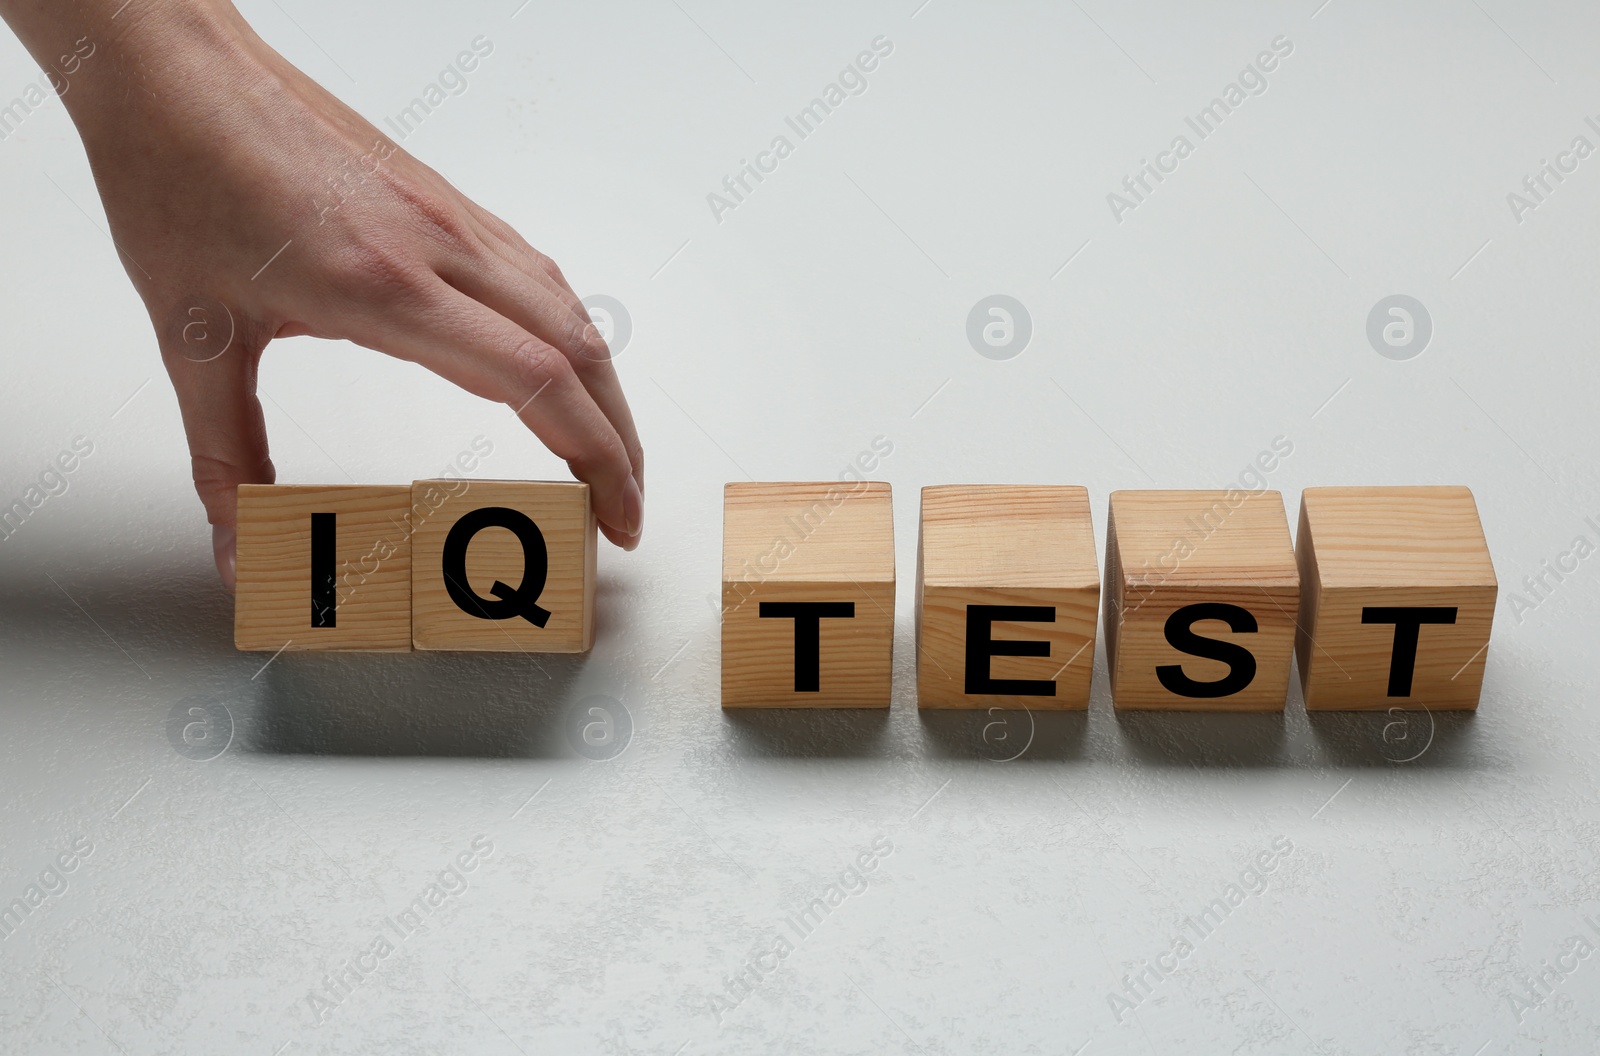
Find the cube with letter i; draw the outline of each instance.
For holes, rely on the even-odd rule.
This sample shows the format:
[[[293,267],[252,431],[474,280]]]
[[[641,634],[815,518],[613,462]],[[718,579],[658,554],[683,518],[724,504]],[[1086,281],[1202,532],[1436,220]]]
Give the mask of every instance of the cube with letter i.
[[[1456,485],[1409,487],[1316,487],[1303,492],[1296,545],[1303,586],[1297,649],[1302,687],[1307,710],[1353,710],[1407,707],[1467,710],[1476,708],[1481,691],[1497,593],[1497,581],[1472,492]]]
[[[1100,595],[1097,555],[1086,489],[1074,486],[952,485],[923,488],[918,551],[917,650],[918,701],[921,708],[991,708],[1085,709],[1088,705]]]
[[[890,700],[895,601],[893,526],[890,486],[881,482],[847,481],[810,483],[729,483],[725,489],[722,578],[721,693],[723,707],[888,707]]]
[[[408,651],[411,647],[411,536],[409,522],[411,487],[403,486],[245,485],[238,488],[235,609],[235,646],[242,650],[345,650]]]
[[[1114,706],[1118,709],[1229,711],[1280,711],[1285,708],[1299,601],[1299,577],[1280,493],[1233,488],[1214,491],[1118,491],[1111,494],[1107,534],[1105,632]]]

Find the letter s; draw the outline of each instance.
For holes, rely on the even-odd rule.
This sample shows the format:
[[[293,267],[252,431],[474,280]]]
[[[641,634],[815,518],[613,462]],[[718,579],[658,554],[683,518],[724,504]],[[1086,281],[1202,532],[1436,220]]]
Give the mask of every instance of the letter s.
[[[871,46],[873,50],[881,55],[886,56],[892,53],[894,49],[894,43],[885,35],[881,35],[871,40]]]
[[[1235,605],[1203,602],[1184,606],[1174,611],[1165,623],[1165,638],[1172,647],[1184,653],[1226,663],[1231,667],[1229,673],[1220,680],[1200,683],[1184,674],[1181,665],[1162,665],[1155,668],[1159,682],[1170,692],[1187,698],[1210,699],[1234,695],[1248,687],[1256,675],[1256,662],[1252,653],[1240,644],[1203,637],[1192,630],[1192,624],[1204,620],[1222,620],[1235,633],[1255,633],[1258,629],[1256,618],[1247,610]]]
[[[472,40],[471,44],[472,50],[480,55],[485,56],[492,54],[494,47],[493,42],[483,35],[479,35]]]

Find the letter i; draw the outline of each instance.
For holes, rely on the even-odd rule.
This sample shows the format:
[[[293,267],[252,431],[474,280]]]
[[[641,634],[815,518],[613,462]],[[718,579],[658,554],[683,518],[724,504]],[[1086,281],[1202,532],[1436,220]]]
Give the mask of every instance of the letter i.
[[[336,513],[311,513],[311,584],[311,627],[316,628],[334,628],[336,624],[337,597],[336,588],[337,542]]]

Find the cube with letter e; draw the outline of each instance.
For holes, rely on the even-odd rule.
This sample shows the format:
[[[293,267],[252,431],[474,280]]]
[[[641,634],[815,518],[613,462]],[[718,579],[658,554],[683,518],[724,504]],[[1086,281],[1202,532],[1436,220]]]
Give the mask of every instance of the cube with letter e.
[[[950,485],[923,488],[918,551],[917,647],[918,702],[922,708],[993,708],[1082,709],[1088,706],[1100,593],[1097,555],[1087,493],[1081,486]]]

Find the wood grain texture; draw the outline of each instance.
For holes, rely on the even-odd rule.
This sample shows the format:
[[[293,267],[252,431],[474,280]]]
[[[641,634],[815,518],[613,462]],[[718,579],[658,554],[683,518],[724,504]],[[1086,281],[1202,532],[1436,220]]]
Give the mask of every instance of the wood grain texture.
[[[505,651],[571,653],[589,650],[593,637],[597,524],[587,483],[445,479],[416,481],[412,487],[413,547],[413,641],[418,650]],[[464,610],[450,595],[443,576],[446,540],[455,524],[475,510],[502,507],[522,513],[535,523],[544,540],[549,570],[536,604],[551,613],[543,628],[520,616],[489,620]],[[485,604],[497,600],[491,589],[498,579],[514,590],[523,582],[525,560],[522,543],[508,527],[486,527],[473,536],[466,553],[466,588]]]
[[[918,700],[920,708],[985,708],[1082,709],[1088,706],[1100,593],[1099,571],[1087,490],[1076,486],[950,485],[923,488],[919,530],[916,607]],[[989,656],[988,676],[998,680],[1032,680],[1053,683],[1054,695],[997,692],[967,693],[968,606],[1053,607],[1054,622],[994,621],[989,634],[993,640],[1041,641],[1050,648],[1047,656]]]
[[[1299,599],[1299,576],[1280,492],[1231,489],[1224,491],[1118,491],[1111,494],[1107,532],[1105,633],[1115,708],[1127,710],[1282,711],[1286,703]],[[1241,646],[1254,656],[1257,671],[1248,685],[1227,697],[1186,697],[1170,691],[1158,678],[1157,667],[1177,664],[1188,678],[1201,682],[1219,681],[1231,671],[1228,663],[1179,651],[1166,641],[1167,619],[1181,607],[1204,603],[1220,603],[1245,609],[1256,620],[1256,632],[1234,632],[1218,619],[1193,623],[1195,634]]]
[[[723,550],[721,645],[722,707],[887,707],[890,701],[895,589],[893,526],[890,487],[881,482],[731,483],[725,487]],[[820,679],[816,691],[795,690],[795,620],[759,616],[761,603],[852,603],[854,617],[822,619],[819,624]]]
[[[326,486],[245,484],[238,490],[235,610],[235,646],[241,650],[342,650],[407,651],[411,650],[411,548],[409,534],[410,486]],[[333,627],[312,625],[312,514],[335,514],[335,601]]]
[[[1475,710],[1480,698],[1498,587],[1473,494],[1463,486],[1421,486],[1413,487],[1318,487],[1303,492],[1295,549],[1304,585],[1296,649],[1307,710],[1364,710],[1410,707],[1449,710]],[[1455,607],[1455,624],[1420,627],[1409,695],[1389,695],[1389,679],[1397,633],[1394,624],[1362,623],[1364,607]]]

